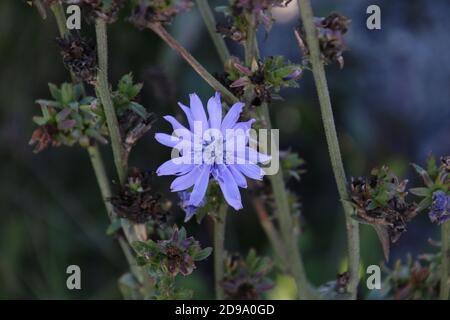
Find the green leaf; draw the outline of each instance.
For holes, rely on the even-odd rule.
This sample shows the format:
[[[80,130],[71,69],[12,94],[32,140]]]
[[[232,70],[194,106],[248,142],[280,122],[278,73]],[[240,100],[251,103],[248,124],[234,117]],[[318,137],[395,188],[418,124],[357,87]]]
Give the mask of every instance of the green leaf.
[[[37,116],[35,116],[31,119],[33,119],[33,123],[34,122],[39,126],[45,125],[47,123],[47,119],[43,118],[45,117]]]
[[[419,212],[429,208],[431,206],[432,202],[432,201],[431,197],[426,197],[419,203],[416,210]]]
[[[212,254],[212,248],[210,247],[208,247],[201,250],[200,250],[194,254],[192,258],[196,261],[200,261],[205,259],[210,256],[211,252]]]
[[[51,96],[57,101],[61,101],[61,92],[59,88],[54,84],[52,83],[50,83],[48,84]]]
[[[418,188],[413,188],[409,189],[409,192],[414,195],[424,197],[429,195],[429,189],[424,187],[420,187]]]
[[[140,254],[144,254],[148,252],[149,250],[147,243],[139,241],[136,241],[132,243],[132,246],[137,253]],[[151,241],[150,239],[149,241]]]
[[[120,219],[115,219],[115,220],[111,222],[111,224],[107,227],[106,232],[107,235],[110,236],[114,235],[114,234],[120,230],[122,226],[121,221]]]
[[[34,101],[38,104],[42,106],[53,107],[57,108],[61,107],[61,104],[59,102],[55,101],[42,99],[37,99],[39,100]]]
[[[145,107],[135,102],[131,102],[128,104],[128,108],[140,116],[141,118],[146,119],[147,119],[149,114],[145,108]]]
[[[424,182],[427,187],[431,187],[433,184],[433,182],[430,177],[426,170],[419,166],[413,163],[412,165],[416,171],[422,178]]]

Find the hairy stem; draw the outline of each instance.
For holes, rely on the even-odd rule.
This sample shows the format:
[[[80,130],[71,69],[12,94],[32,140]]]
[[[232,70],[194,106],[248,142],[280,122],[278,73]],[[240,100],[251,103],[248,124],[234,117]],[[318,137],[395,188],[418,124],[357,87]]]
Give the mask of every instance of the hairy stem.
[[[100,99],[104,109],[110,135],[114,159],[119,179],[121,184],[124,184],[127,174],[127,170],[126,155],[122,141],[118,121],[113,103],[110,92],[107,73],[108,71],[108,58],[107,35],[107,28],[106,23],[103,19],[98,18],[95,25],[97,44],[99,67],[97,79],[97,84],[96,88],[100,96]]]
[[[446,221],[441,227],[441,253],[442,257],[441,266],[441,270],[440,293],[440,300],[449,300],[449,277],[450,243],[450,221]]]
[[[341,201],[343,205],[346,217],[346,221],[350,282],[349,289],[353,299],[355,299],[359,279],[358,275],[359,269],[360,252],[359,241],[359,228],[358,224],[351,216],[353,211],[351,207],[345,200],[348,200],[347,182],[340,151],[334,120],[331,102],[323,63],[321,59],[319,44],[313,20],[313,11],[309,0],[298,0],[301,15],[306,34],[308,48],[310,53],[309,58],[311,63],[319,100],[324,128],[333,170]]]
[[[288,268],[295,280],[297,287],[298,299],[310,299],[314,298],[314,293],[307,279],[302,258],[299,251],[297,236],[294,229],[294,222],[292,218],[292,214],[287,192],[284,181],[282,168],[280,167],[276,174],[269,176],[271,183],[277,209],[275,212],[279,224],[280,230],[286,251],[289,253],[287,257]],[[247,37],[245,47],[245,58],[247,66],[250,66],[253,60],[259,58],[259,53],[256,35],[257,30],[254,16],[250,14],[247,18],[249,22],[249,27],[247,31]],[[259,117],[265,125],[267,129],[271,130],[272,128],[268,105],[263,103]],[[278,150],[278,146],[272,146],[270,147]],[[281,256],[283,253],[279,251],[278,255]],[[278,250],[275,246],[274,250]]]
[[[211,38],[218,52],[222,62],[224,63],[230,58],[230,54],[225,42],[222,36],[216,32],[216,23],[213,12],[210,7],[207,0],[197,0],[197,5],[207,28]]]
[[[239,101],[234,95],[213,76],[181,45],[167,32],[161,24],[157,23],[151,23],[148,27],[152,30],[165,42],[183,58],[204,80],[215,90],[222,93],[223,98],[230,103],[235,103]]]
[[[218,211],[218,215],[215,219],[214,224],[214,262],[215,280],[215,284],[216,300],[224,300],[224,295],[223,290],[221,284],[221,282],[224,276],[224,261],[225,251],[224,246],[225,234],[226,216],[228,205],[226,204],[222,204]]]
[[[87,148],[90,159],[101,193],[106,210],[111,221],[113,221],[117,219],[112,206],[109,199],[111,198],[112,194],[108,177],[105,169],[103,160],[100,152],[97,146],[91,146]],[[131,268],[136,270],[137,266],[131,249],[127,242],[122,238],[124,237],[119,237],[119,243],[121,247],[124,252],[128,262]]]

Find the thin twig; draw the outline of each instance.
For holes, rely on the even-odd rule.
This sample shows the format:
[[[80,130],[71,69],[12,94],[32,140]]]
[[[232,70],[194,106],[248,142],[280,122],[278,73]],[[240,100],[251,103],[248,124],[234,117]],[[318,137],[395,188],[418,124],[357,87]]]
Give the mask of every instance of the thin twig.
[[[230,54],[225,42],[223,38],[216,30],[216,23],[213,12],[210,7],[207,0],[197,0],[197,5],[207,28],[211,38],[217,50],[222,62],[224,63],[230,58]]]
[[[222,93],[223,98],[229,103],[235,103],[240,100],[236,97],[224,86],[202,66],[191,54],[170,35],[160,23],[152,23],[147,26],[152,30],[165,42],[183,58],[204,80],[215,90]]]
[[[359,278],[359,262],[360,258],[359,237],[359,228],[358,224],[351,216],[353,211],[350,205],[346,201],[348,198],[347,185],[347,181],[342,161],[340,149],[335,126],[331,102],[323,63],[321,59],[319,44],[313,19],[313,11],[309,0],[298,0],[301,15],[306,34],[308,48],[310,53],[309,58],[311,63],[316,86],[318,94],[322,117],[327,142],[333,170],[341,201],[345,211],[348,246],[348,252],[350,281],[349,290],[353,299],[355,299]]]

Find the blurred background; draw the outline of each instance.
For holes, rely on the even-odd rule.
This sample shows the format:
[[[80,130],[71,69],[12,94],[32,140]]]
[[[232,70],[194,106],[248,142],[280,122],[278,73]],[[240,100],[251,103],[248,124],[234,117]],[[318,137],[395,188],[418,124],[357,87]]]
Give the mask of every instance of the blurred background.
[[[86,151],[79,147],[50,148],[36,156],[28,144],[34,125],[30,117],[39,113],[35,99],[49,97],[47,82],[60,83],[69,80],[55,43],[57,31],[53,17],[42,20],[36,11],[21,0],[0,1],[0,299],[97,299],[120,298],[116,280],[128,269],[117,241],[105,234],[108,221]],[[322,17],[335,10],[351,18],[353,23],[346,39],[350,50],[345,55],[345,69],[329,66],[327,72],[343,158],[348,176],[368,175],[372,167],[387,164],[399,175],[409,179],[412,185],[419,181],[410,168],[409,162],[423,163],[430,153],[440,156],[450,154],[450,89],[450,35],[449,2],[445,0],[345,1],[315,0],[315,14]],[[306,71],[298,89],[281,91],[285,100],[271,105],[274,127],[279,128],[282,148],[295,150],[305,159],[307,172],[300,181],[288,186],[301,197],[304,228],[301,246],[309,277],[316,286],[332,279],[345,268],[346,241],[343,214],[338,199],[311,74]],[[126,13],[111,27],[109,37],[111,82],[115,83],[124,74],[132,71],[137,80],[145,84],[139,102],[159,116],[178,112],[176,101],[188,102],[188,93],[197,92],[205,100],[214,92],[176,55],[150,31],[140,31],[125,21]],[[221,72],[221,64],[195,6],[190,12],[177,16],[169,31],[211,72]],[[247,197],[243,212],[229,212],[226,245],[227,251],[246,253],[252,246],[261,254],[271,255],[271,250]],[[283,55],[293,62],[299,62],[301,58],[292,30],[298,23],[296,0],[288,8],[276,10],[274,27],[268,37],[262,29],[259,36],[262,55]],[[438,239],[438,228],[430,223],[425,213],[411,223],[408,231],[392,249],[391,261],[434,249],[426,242],[430,238]],[[153,170],[169,156],[170,150],[159,145],[152,137],[156,129],[163,132],[170,128],[162,121],[157,121],[155,129],[142,140],[131,156],[131,165]],[[181,285],[193,288],[197,299],[213,297],[212,259],[208,259],[189,277],[181,279]],[[361,226],[362,265],[379,264],[383,260],[381,247],[371,227]],[[382,30],[371,31],[366,28],[366,7],[377,3],[382,9]],[[211,226],[206,220],[201,226],[192,220],[185,227],[205,245],[212,245]],[[69,291],[66,287],[66,267],[72,264],[80,265],[82,272],[82,290]],[[291,298],[294,291],[291,280],[274,275],[277,286],[268,294],[268,298]],[[170,178],[159,178],[157,188],[176,202],[175,196],[167,193]],[[110,148],[102,147],[111,177],[114,173]],[[92,36],[93,26],[83,22],[82,33]],[[242,47],[230,44],[232,54],[242,55]],[[173,207],[181,224],[183,215],[178,208]],[[216,6],[226,1],[210,1]]]

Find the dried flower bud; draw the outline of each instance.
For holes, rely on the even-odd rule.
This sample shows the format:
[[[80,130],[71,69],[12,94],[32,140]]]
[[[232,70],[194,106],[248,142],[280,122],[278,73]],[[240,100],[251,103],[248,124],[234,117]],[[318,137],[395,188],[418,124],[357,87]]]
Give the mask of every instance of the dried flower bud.
[[[149,23],[170,23],[176,15],[189,10],[193,6],[193,2],[190,0],[155,0],[151,1],[145,0],[140,0],[135,6],[130,17],[129,16],[129,21],[139,28],[142,29],[147,27]]]
[[[149,172],[140,172],[137,168],[132,168],[126,183],[120,190],[117,195],[113,196],[110,200],[117,215],[121,218],[127,219],[136,223],[143,223],[150,222],[151,225],[160,226],[166,223],[167,219],[168,213],[161,208],[161,195],[154,192],[151,185],[152,179],[152,174]]]
[[[232,57],[225,65],[225,75],[217,78],[226,86],[239,98],[250,99],[250,106],[259,106],[265,102],[270,103],[273,99],[283,87],[298,87],[297,81],[300,77],[302,73],[302,67],[284,60],[283,56],[270,56],[262,60],[253,62],[251,66],[245,66],[239,59]]]
[[[366,179],[360,178],[356,179],[352,179],[350,186],[350,199],[355,209],[355,217],[358,221],[372,225],[375,227],[382,243],[386,258],[389,256],[389,242],[393,243],[397,242],[403,232],[405,232],[407,224],[418,213],[416,204],[410,204],[406,202],[406,195],[409,193],[405,191],[407,180],[400,181],[389,169],[386,165],[381,168],[372,170],[372,175]]]
[[[82,7],[88,9],[86,13],[89,19],[94,20],[97,18],[100,18],[104,20],[108,23],[112,23],[116,21],[120,10],[125,4],[126,0],[66,0],[67,3],[81,5]]]
[[[200,261],[205,259],[211,254],[212,250],[210,247],[202,249],[199,242],[192,237],[187,237],[185,228],[178,229],[174,227],[168,240],[159,240],[156,242],[150,240],[146,242],[138,242],[134,243],[134,247],[138,254],[138,262],[142,265],[148,265],[152,272],[159,275],[167,275],[171,277],[175,277],[179,273],[186,276],[192,273],[195,268],[195,261]]]
[[[254,300],[261,299],[261,294],[273,287],[272,281],[266,276],[272,270],[272,265],[268,258],[261,258],[257,256],[255,251],[252,248],[245,259],[238,255],[232,255],[227,257],[225,261],[225,270],[224,277],[221,283],[226,299],[241,300]]]
[[[314,23],[316,27],[322,58],[325,64],[329,64],[337,62],[342,69],[344,65],[343,52],[347,50],[347,47],[344,40],[344,36],[347,32],[351,21],[350,19],[338,13],[331,13],[330,15],[324,18],[314,18]],[[306,56],[309,55],[309,50],[307,46],[306,35],[302,26],[297,34],[300,46]]]
[[[64,64],[77,78],[90,84],[95,85],[97,73],[97,55],[95,45],[90,41],[83,38],[77,33],[75,33],[63,38],[57,38],[57,43],[60,49]]]
[[[49,145],[56,146],[64,145],[71,146],[77,143],[84,148],[92,145],[97,142],[103,143],[107,143],[106,137],[108,133],[105,122],[103,111],[97,107],[95,98],[91,97],[81,97],[81,86],[67,83],[62,83],[61,88],[49,83],[50,90],[53,100],[39,100],[35,101],[40,105],[42,111],[42,115],[33,117],[33,121],[40,127],[33,134],[30,144],[38,143],[35,152],[40,152]]]

